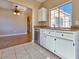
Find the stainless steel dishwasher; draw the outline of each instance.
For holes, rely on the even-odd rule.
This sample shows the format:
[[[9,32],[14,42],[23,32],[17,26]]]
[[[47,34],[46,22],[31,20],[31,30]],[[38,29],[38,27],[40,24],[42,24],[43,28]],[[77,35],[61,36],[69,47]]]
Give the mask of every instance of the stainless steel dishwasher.
[[[39,28],[35,28],[34,31],[35,32],[34,35],[34,41],[35,43],[40,45],[40,29]]]

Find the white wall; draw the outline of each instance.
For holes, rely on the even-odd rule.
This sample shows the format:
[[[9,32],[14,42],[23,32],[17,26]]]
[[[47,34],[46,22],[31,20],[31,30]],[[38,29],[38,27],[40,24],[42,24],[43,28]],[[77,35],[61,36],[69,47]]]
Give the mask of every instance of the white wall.
[[[7,35],[11,34],[9,35],[13,34],[26,33],[27,33],[27,20],[26,22],[27,18],[26,15],[22,15],[18,16],[12,14],[14,13],[10,10],[2,9],[0,7],[0,35]]]

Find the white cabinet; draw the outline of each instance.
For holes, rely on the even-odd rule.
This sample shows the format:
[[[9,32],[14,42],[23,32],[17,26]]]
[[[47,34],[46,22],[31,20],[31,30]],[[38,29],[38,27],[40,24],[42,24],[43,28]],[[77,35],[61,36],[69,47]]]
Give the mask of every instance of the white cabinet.
[[[74,42],[70,40],[63,39],[59,38],[56,38],[56,51],[57,55],[61,56],[63,59],[75,59],[75,51]]]
[[[70,33],[72,32],[63,32],[62,34],[62,38],[69,39],[70,40],[74,40],[75,38],[75,33],[74,32]]]
[[[75,55],[78,55],[78,51],[79,47],[78,49],[79,44],[78,46],[79,41],[78,43],[79,39],[79,32],[77,31],[72,32],[74,31],[61,31],[53,30],[43,29],[42,31],[41,29],[40,40],[40,45],[41,45],[46,48],[50,51],[54,53],[63,59],[78,59],[78,56]],[[77,50],[77,51],[76,52],[76,50]]]
[[[49,30],[42,29],[41,31],[40,29],[40,45],[41,45],[49,50],[49,51],[54,52],[55,48],[55,42],[54,39],[56,38],[47,34],[51,34]]]
[[[38,12],[38,15],[39,19],[38,17],[39,21],[47,21],[47,9],[45,8],[40,8]]]
[[[41,46],[46,47],[46,35],[45,37],[44,33],[40,33],[40,45],[43,45]]]
[[[51,36],[47,36],[46,41],[46,47],[49,51],[54,52],[55,48],[55,41],[54,40],[55,38]]]

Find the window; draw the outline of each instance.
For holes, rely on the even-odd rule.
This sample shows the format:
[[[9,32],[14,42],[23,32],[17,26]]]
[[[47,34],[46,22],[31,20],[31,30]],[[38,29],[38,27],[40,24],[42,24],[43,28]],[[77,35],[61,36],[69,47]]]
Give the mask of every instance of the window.
[[[50,16],[51,22],[51,27],[58,27],[67,28],[71,28],[72,22],[72,3],[68,3],[64,5],[57,8],[51,10],[50,12],[51,16],[50,14],[51,18]]]

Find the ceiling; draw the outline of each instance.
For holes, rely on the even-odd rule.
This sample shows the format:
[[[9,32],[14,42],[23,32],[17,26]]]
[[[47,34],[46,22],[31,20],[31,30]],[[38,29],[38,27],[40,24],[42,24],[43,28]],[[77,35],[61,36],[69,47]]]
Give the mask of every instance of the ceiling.
[[[62,5],[65,3],[69,2],[69,0],[46,0],[44,4],[45,7],[49,9]]]
[[[41,3],[45,2],[47,0],[35,0]]]
[[[19,10],[25,11],[25,13],[27,13],[31,11],[30,8],[28,8],[24,6],[12,3],[7,0],[0,0],[0,9],[11,10],[12,12],[15,7],[13,6],[17,5]]]

